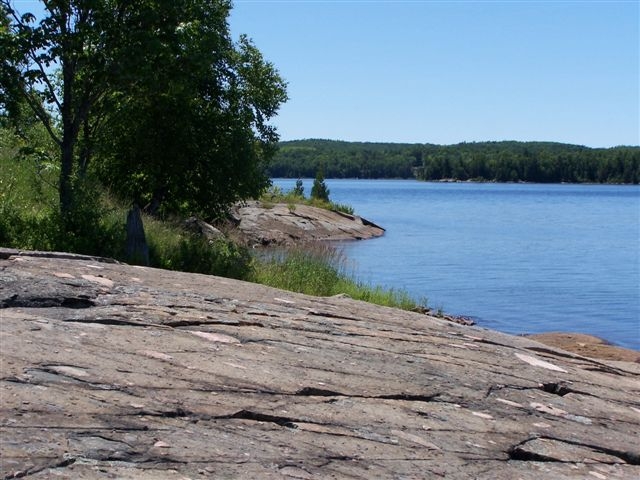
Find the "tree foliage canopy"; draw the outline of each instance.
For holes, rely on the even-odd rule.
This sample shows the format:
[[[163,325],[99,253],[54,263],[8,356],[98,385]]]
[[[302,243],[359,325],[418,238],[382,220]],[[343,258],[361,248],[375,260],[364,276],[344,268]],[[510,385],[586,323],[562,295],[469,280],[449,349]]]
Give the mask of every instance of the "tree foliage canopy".
[[[154,212],[163,204],[169,209],[185,209],[211,217],[236,199],[257,194],[269,182],[264,170],[275,150],[278,134],[269,122],[287,98],[285,81],[245,35],[233,42],[227,21],[232,6],[228,0],[43,0],[44,18],[19,13],[11,0],[0,0],[3,20],[0,32],[2,110],[11,115],[18,99],[25,102],[43,124],[60,149],[60,202],[63,213],[73,208],[73,179],[93,170],[122,197],[148,204]]]
[[[318,169],[321,165],[326,178],[414,178],[413,168],[421,164],[423,146],[418,144],[372,143],[311,139],[303,140],[280,142],[278,151],[269,167],[269,172],[272,177],[297,178],[297,177],[314,178]]]

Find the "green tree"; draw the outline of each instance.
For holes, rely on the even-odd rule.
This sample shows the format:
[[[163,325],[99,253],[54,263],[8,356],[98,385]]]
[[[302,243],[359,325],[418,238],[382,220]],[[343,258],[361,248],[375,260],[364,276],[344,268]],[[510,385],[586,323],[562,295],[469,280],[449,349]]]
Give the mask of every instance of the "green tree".
[[[325,183],[323,170],[321,168],[317,170],[311,192],[311,198],[329,202],[329,194],[330,192]]]
[[[65,218],[72,211],[74,202],[73,178],[87,171],[93,155],[97,153],[96,171],[121,194],[133,199],[147,199],[151,210],[156,210],[162,202],[196,211],[215,210],[239,198],[254,195],[269,183],[264,168],[275,150],[277,131],[268,123],[286,97],[285,83],[248,38],[242,36],[236,44],[231,40],[227,20],[231,6],[227,0],[140,0],[135,2],[112,0],[44,0],[45,13],[39,22],[32,14],[20,14],[9,0],[0,0],[4,22],[0,27],[0,49],[2,61],[0,80],[2,98],[23,98],[49,132],[60,151],[59,207]]]
[[[304,197],[304,189],[303,182],[301,178],[297,178],[295,186],[293,190],[293,195],[299,197]]]
[[[0,49],[2,60],[0,72],[0,87],[7,100],[3,102],[9,107],[24,102],[29,106],[37,119],[41,122],[59,150],[60,169],[59,184],[60,209],[65,219],[72,210],[74,201],[73,176],[77,173],[78,161],[77,149],[81,132],[87,135],[93,127],[89,124],[91,112],[109,90],[109,84],[115,70],[113,51],[108,42],[119,28],[118,21],[126,9],[116,2],[85,0],[63,1],[44,1],[44,17],[38,21],[32,13],[20,14],[10,0],[0,0],[0,7],[7,22],[0,31]]]
[[[210,218],[222,213],[227,205],[239,199],[258,195],[270,184],[265,168],[275,152],[278,138],[276,131],[268,122],[286,99],[286,85],[272,65],[264,60],[257,48],[244,35],[236,44],[231,40],[226,20],[230,8],[226,2],[200,2],[187,2],[173,21],[178,27],[169,27],[169,52],[162,52],[163,62],[148,60],[159,65],[153,81],[139,85],[135,95],[125,96],[101,144],[108,147],[99,166],[100,176],[120,195],[140,202],[150,214],[157,214],[163,205],[167,211],[184,211]]]

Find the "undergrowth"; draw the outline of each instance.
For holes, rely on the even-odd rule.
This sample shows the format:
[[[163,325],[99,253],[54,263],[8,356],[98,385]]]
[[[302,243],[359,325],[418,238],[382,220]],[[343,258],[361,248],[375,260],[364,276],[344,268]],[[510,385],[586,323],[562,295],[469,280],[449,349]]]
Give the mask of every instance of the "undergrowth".
[[[57,163],[44,154],[47,148],[25,150],[23,140],[0,128],[0,246],[29,250],[62,251],[108,257],[127,262],[125,254],[126,218],[129,206],[113,198],[102,186],[88,178],[76,179],[75,188],[77,202],[70,218],[64,222],[59,213],[57,186],[58,172]],[[143,216],[151,266],[161,268],[216,275],[252,281],[287,290],[318,296],[345,294],[353,298],[377,304],[408,309],[416,308],[416,303],[406,292],[374,287],[356,280],[347,267],[346,259],[335,247],[315,245],[258,254],[227,239],[210,240],[185,230],[181,219],[161,220]],[[309,199],[272,188],[263,201],[285,201],[294,210],[296,204],[303,203],[353,214],[352,207]]]
[[[167,269],[215,275],[239,279],[245,279],[249,276],[251,267],[251,256],[248,249],[229,240],[223,239],[208,240],[204,237],[185,230],[181,222],[176,219],[163,221],[144,215],[145,233],[149,249],[149,255],[151,266]]]

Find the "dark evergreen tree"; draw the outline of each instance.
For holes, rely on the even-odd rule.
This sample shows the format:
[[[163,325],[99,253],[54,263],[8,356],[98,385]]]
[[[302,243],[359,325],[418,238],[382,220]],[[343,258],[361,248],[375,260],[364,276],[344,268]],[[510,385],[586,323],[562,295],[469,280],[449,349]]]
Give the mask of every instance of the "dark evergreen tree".
[[[319,168],[316,173],[314,181],[311,192],[311,198],[329,202],[329,194],[330,192],[326,185],[324,178],[323,169]]]
[[[298,178],[295,185],[293,192],[295,196],[304,198],[304,189],[303,182],[301,178]]]

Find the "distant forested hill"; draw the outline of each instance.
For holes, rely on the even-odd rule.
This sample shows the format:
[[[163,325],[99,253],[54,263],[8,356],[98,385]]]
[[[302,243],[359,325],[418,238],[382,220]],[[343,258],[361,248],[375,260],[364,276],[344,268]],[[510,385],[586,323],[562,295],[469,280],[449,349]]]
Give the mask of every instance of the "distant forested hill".
[[[278,152],[270,164],[269,171],[272,177],[296,178],[301,177],[314,177],[318,168],[322,167],[325,177],[330,178],[414,178],[413,168],[422,166],[422,156],[425,145],[419,144],[367,143],[312,139],[284,142],[280,142]]]
[[[302,177],[314,177],[318,168],[322,168],[326,178],[416,178],[424,180],[440,180],[444,179],[486,181],[521,181],[547,183],[571,182],[612,183],[638,184],[640,180],[640,147],[623,146],[605,149],[550,142],[517,142],[513,141],[466,143],[445,146],[425,144],[370,143],[310,139],[281,142],[279,151],[269,167],[269,174],[273,177],[297,178]]]

